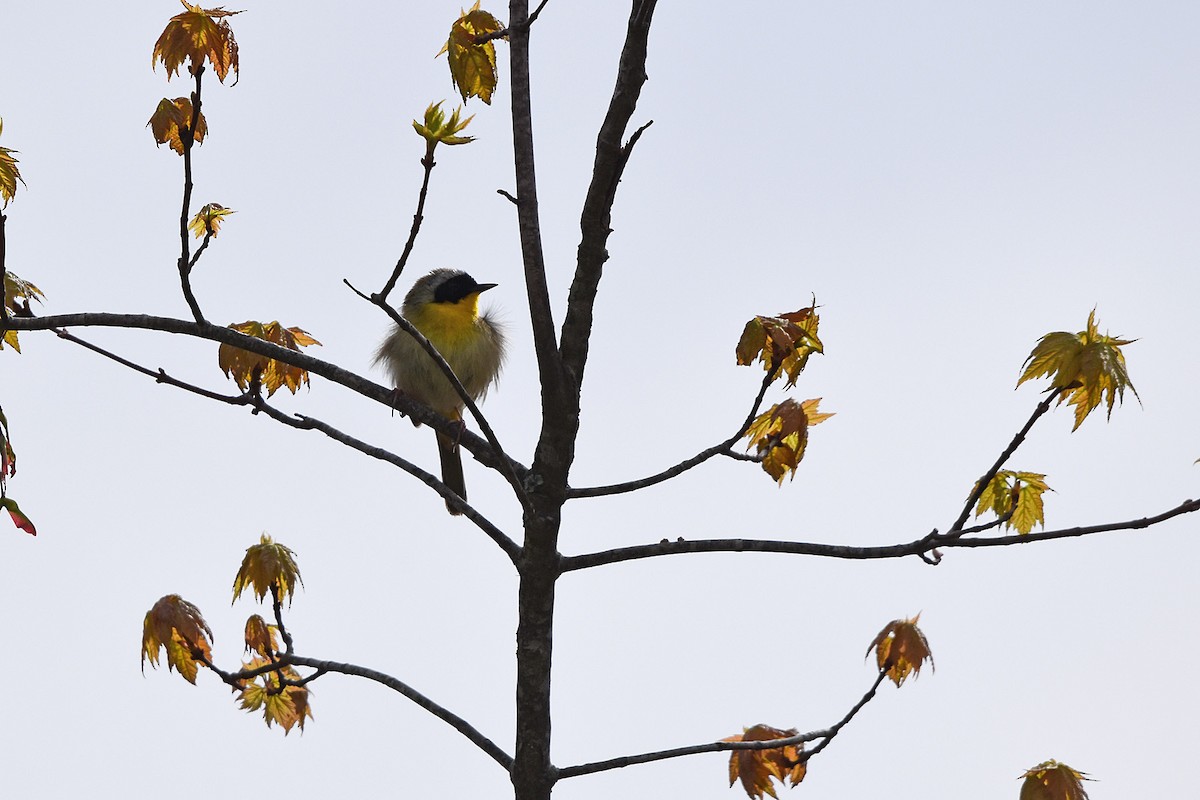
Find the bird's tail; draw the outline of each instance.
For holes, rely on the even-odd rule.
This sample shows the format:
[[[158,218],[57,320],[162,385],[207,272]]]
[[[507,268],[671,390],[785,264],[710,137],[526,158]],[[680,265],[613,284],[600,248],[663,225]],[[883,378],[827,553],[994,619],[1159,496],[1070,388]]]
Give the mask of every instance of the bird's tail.
[[[461,456],[458,441],[438,432],[437,438],[443,483],[465,501],[467,498]],[[447,509],[453,516],[462,513],[456,510],[447,502]]]

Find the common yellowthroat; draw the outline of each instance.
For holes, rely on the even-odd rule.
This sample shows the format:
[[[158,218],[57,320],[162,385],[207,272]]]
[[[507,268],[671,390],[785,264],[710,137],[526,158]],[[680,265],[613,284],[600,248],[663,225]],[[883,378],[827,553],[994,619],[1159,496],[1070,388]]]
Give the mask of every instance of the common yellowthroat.
[[[503,328],[489,311],[479,312],[479,295],[498,284],[480,284],[464,271],[440,268],[417,280],[402,302],[401,314],[430,341],[446,361],[472,400],[480,400],[498,376],[505,358],[505,339]],[[396,325],[377,351],[374,363],[386,365],[398,391],[425,404],[451,420],[460,420],[464,402],[429,354],[404,330]],[[465,500],[466,494],[461,457],[457,440],[438,432],[437,436],[443,483]],[[459,514],[447,503],[451,514]]]

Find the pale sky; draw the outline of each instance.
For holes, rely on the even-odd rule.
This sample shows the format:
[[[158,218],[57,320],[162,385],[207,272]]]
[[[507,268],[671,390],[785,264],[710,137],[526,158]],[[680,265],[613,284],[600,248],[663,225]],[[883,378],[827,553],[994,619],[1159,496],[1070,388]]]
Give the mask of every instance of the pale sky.
[[[561,550],[573,554],[670,538],[759,537],[851,544],[900,544],[951,524],[971,487],[1040,401],[1040,386],[1013,388],[1026,355],[1044,332],[1080,329],[1094,307],[1103,329],[1139,340],[1125,349],[1136,390],[1106,423],[1099,411],[1073,434],[1067,408],[1045,417],[1009,465],[1048,474],[1047,529],[1155,515],[1200,492],[1195,304],[1200,285],[1199,6],[1189,2],[662,3],[651,34],[647,84],[633,124],[653,119],[621,182],[597,314],[573,486],[609,483],[653,473],[727,437],[745,417],[762,373],[734,365],[733,349],[745,320],[820,302],[826,355],[814,357],[793,395],[838,414],[815,430],[798,478],[778,489],[758,467],[721,458],[639,495],[573,501],[565,511]],[[363,680],[328,675],[313,684],[314,721],[288,738],[237,707],[226,686],[203,671],[196,688],[164,670],[139,672],[141,617],[160,596],[177,592],[201,608],[214,629],[216,659],[235,670],[250,599],[228,605],[242,552],[265,531],[295,551],[306,583],[286,618],[301,654],[378,668],[427,693],[512,751],[516,574],[496,547],[413,479],[329,441],[155,383],[47,334],[24,334],[23,355],[1,352],[0,396],[20,462],[8,491],[39,525],[35,539],[0,521],[0,797],[50,798],[168,792],[181,800],[279,788],[295,796],[506,797],[509,779],[486,755],[403,697]],[[1093,775],[1092,800],[1195,794],[1198,516],[1146,530],[1001,549],[950,551],[940,566],[760,555],[681,555],[569,574],[559,582],[554,675],[554,762],[561,766],[724,738],[756,723],[810,730],[834,724],[874,680],[865,648],[887,621],[919,613],[938,666],[898,689],[888,686],[810,767],[794,798],[1017,798],[1022,771],[1052,757]],[[401,250],[415,204],[423,145],[409,124],[431,101],[456,99],[440,48],[459,3],[321,3],[251,3],[233,20],[243,63],[237,86],[204,85],[210,139],[196,152],[196,205],[214,201],[238,210],[198,265],[193,285],[213,321],[278,320],[316,335],[315,355],[383,382],[369,362],[388,322],[341,283],[378,290]],[[175,270],[182,162],[143,127],[160,98],[186,95],[188,83],[149,69],[152,45],[178,4],[134,0],[114,11],[68,2],[6,4],[0,14],[0,145],[16,149],[26,184],[7,208],[8,268],[47,292],[42,314],[106,310],[187,317]],[[495,105],[468,104],[475,144],[439,152],[423,228],[402,287],[433,267],[460,267],[488,283],[513,340],[506,373],[483,407],[506,449],[529,464],[538,423],[537,388],[513,210],[495,190],[513,190],[505,45]],[[549,279],[561,320],[598,125],[608,102],[628,8],[624,3],[551,0],[533,30],[534,123]],[[739,798],[719,753],[565,780],[555,790],[561,800],[637,797]],[[310,389],[275,401],[434,467],[433,434],[318,378]],[[148,367],[230,394],[211,343],[158,334],[73,330]],[[467,459],[472,502],[515,537],[520,513],[502,481]]]

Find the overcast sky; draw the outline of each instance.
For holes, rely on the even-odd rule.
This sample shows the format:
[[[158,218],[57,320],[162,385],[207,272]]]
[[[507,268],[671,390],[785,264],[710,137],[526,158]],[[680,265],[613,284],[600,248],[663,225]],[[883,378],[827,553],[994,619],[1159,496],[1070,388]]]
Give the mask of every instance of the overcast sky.
[[[820,302],[825,345],[792,394],[838,414],[815,430],[798,478],[778,489],[757,466],[721,459],[635,496],[573,501],[565,510],[561,550],[573,554],[670,538],[765,537],[849,544],[898,544],[950,525],[972,486],[1040,401],[1039,386],[1014,387],[1023,361],[1043,333],[1079,330],[1094,307],[1102,329],[1139,340],[1125,349],[1136,390],[1106,424],[1099,411],[1074,434],[1066,408],[1043,418],[1010,466],[1048,474],[1047,528],[1143,518],[1199,493],[1195,304],[1200,285],[1200,6],[1190,2],[662,3],[655,17],[646,85],[634,123],[652,121],[620,184],[596,322],[573,486],[608,483],[653,473],[727,437],[745,417],[762,373],[734,365],[733,349],[745,320]],[[236,669],[251,601],[228,602],[242,552],[265,531],[296,551],[306,584],[286,618],[302,654],[371,666],[413,684],[511,751],[516,574],[496,547],[413,479],[320,437],[159,385],[47,334],[21,334],[24,354],[0,353],[0,396],[20,462],[9,490],[40,527],[35,539],[0,521],[0,796],[126,798],[132,789],[195,799],[276,788],[297,796],[505,797],[508,776],[446,725],[378,684],[331,675],[313,684],[314,719],[303,735],[269,730],[208,673],[193,687],[164,670],[139,672],[141,617],[162,594],[179,593],[205,611],[221,664]],[[1197,516],[1143,531],[1000,549],[951,551],[937,568],[914,559],[868,563],[747,554],[668,557],[569,574],[559,584],[555,642],[553,761],[559,766],[719,739],[758,723],[809,730],[834,724],[873,681],[865,648],[887,621],[921,612],[938,670],[882,692],[813,764],[794,797],[1016,798],[1022,770],[1053,757],[1095,776],[1091,798],[1182,797],[1194,793],[1199,538]],[[196,198],[238,210],[198,265],[193,285],[213,321],[281,320],[323,341],[314,354],[382,382],[369,360],[388,323],[341,283],[377,290],[401,251],[415,203],[423,144],[409,124],[433,100],[456,101],[441,47],[458,2],[253,3],[233,20],[243,63],[237,86],[204,85],[210,139],[196,152]],[[26,183],[7,210],[8,268],[46,291],[45,313],[108,311],[187,316],[175,269],[182,162],[144,127],[160,98],[186,95],[189,84],[150,69],[151,46],[178,5],[165,0],[123,2],[116,11],[70,1],[6,4],[0,14],[0,145],[17,149]],[[486,295],[509,325],[512,346],[506,374],[483,408],[508,450],[528,464],[538,428],[537,388],[513,209],[495,190],[513,190],[505,45],[495,105],[469,104],[476,143],[439,153],[424,224],[404,285],[432,267],[456,266],[500,287]],[[629,10],[624,2],[550,0],[533,32],[534,123],[549,278],[560,320],[578,241],[578,216]],[[730,799],[724,755],[707,755],[563,781],[555,798],[667,797]],[[434,467],[434,435],[320,379],[277,402]],[[230,394],[211,343],[158,334],[74,330],[145,365]],[[520,513],[502,481],[467,460],[472,502],[517,537]]]

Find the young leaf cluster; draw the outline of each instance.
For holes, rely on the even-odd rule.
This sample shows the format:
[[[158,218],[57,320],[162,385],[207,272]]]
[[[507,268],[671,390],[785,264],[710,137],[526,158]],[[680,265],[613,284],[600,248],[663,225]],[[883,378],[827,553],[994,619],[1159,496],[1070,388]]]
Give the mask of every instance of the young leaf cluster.
[[[1099,333],[1094,308],[1088,318],[1086,329],[1077,333],[1053,332],[1042,337],[1025,362],[1025,369],[1017,384],[1044,376],[1051,376],[1051,388],[1062,390],[1058,398],[1058,404],[1065,402],[1075,407],[1075,431],[1100,403],[1105,401],[1109,418],[1117,400],[1123,401],[1124,390],[1128,388],[1137,396],[1136,390],[1131,383],[1121,347],[1134,341]]]
[[[759,750],[736,750],[732,752],[729,764],[729,783],[731,787],[739,780],[749,797],[761,800],[765,796],[778,798],[772,780],[794,787],[804,779],[806,772],[806,762],[801,759],[803,743],[778,748]],[[723,740],[729,742],[769,741],[797,736],[797,729],[780,730],[760,723],[744,730],[743,734],[731,736]]]
[[[818,408],[821,398],[810,399],[799,403],[789,398],[765,411],[752,422],[746,432],[747,450],[754,448],[764,470],[780,484],[786,476],[794,477],[807,447],[809,427],[818,424],[834,414],[819,412]]]
[[[975,510],[976,519],[989,511],[1004,520],[1003,526],[1017,530],[1020,534],[1029,534],[1035,525],[1044,526],[1043,492],[1052,491],[1045,481],[1045,475],[1040,473],[999,470],[987,484],[980,495]]]
[[[153,667],[157,667],[160,657],[160,650],[165,650],[169,670],[177,670],[190,683],[195,684],[198,668],[203,660],[211,661],[211,642],[213,634],[198,608],[176,594],[170,594],[158,600],[144,618],[142,648],[142,671],[148,659]]]
[[[823,346],[818,336],[819,318],[814,301],[811,307],[773,317],[757,316],[747,322],[736,349],[737,363],[741,365],[749,365],[758,359],[768,373],[787,376],[786,388],[793,388],[800,373],[806,366],[812,352],[823,353]]]
[[[190,60],[189,72],[194,75],[207,59],[222,84],[229,71],[238,72],[238,47],[231,28],[225,18],[242,12],[226,10],[222,7],[208,9],[180,0],[187,11],[173,16],[153,47],[152,66],[162,61],[169,79],[178,73],[184,62]]]
[[[157,144],[168,144],[171,149],[181,156],[185,154],[184,135],[190,135],[190,143],[202,143],[207,134],[207,122],[202,112],[197,115],[195,130],[191,130],[193,108],[191,100],[186,97],[179,97],[172,100],[163,97],[147,124],[150,128]]]
[[[872,642],[867,651],[868,656],[874,648],[878,668],[886,673],[898,688],[911,675],[917,675],[927,660],[933,668],[933,659],[927,639],[917,625],[921,614],[911,619],[894,620],[884,627]]]
[[[235,602],[246,588],[251,588],[255,596],[260,602],[274,590],[276,599],[280,602],[286,597],[290,603],[297,584],[303,585],[293,551],[289,548],[273,541],[271,537],[263,533],[259,543],[248,548],[233,584],[233,598]]]
[[[308,385],[309,378],[306,370],[226,344],[220,344],[218,356],[219,365],[226,376],[232,378],[241,390],[246,391],[251,385],[260,385],[267,389],[268,397],[281,387],[286,387],[293,395],[301,385]],[[299,353],[300,348],[321,343],[299,327],[285,328],[277,320],[266,324],[255,321],[248,321],[240,324],[230,324],[229,328],[252,337],[264,340]]]

